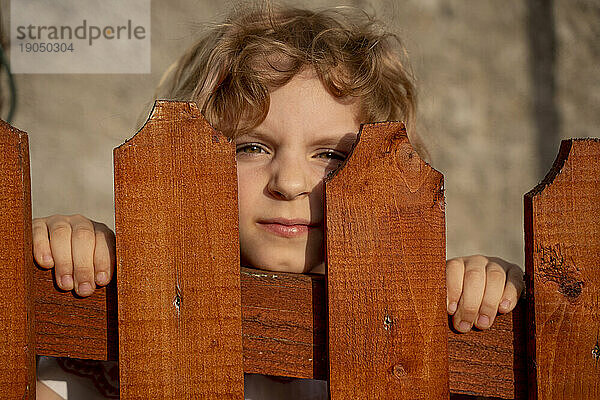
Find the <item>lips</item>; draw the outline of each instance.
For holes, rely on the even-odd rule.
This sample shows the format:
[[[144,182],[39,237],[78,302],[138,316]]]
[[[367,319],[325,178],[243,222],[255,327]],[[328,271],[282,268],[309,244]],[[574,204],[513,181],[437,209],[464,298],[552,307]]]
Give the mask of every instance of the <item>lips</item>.
[[[295,219],[274,218],[270,219],[258,220],[258,225],[266,231],[276,235],[287,238],[299,237],[308,234],[309,231],[320,226],[321,224],[317,222],[312,223],[308,220],[304,219]]]
[[[315,222],[311,223],[308,219],[289,219],[277,217],[277,218],[262,219],[258,221],[259,223],[270,224],[279,224],[289,226],[296,225],[315,226],[319,226],[320,224],[319,222]]]

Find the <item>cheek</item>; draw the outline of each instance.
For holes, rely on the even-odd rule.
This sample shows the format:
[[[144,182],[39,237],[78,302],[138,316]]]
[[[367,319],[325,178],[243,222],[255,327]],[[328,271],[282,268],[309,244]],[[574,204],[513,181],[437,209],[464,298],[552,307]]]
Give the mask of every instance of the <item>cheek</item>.
[[[239,176],[238,179],[238,211],[240,219],[241,219],[247,209],[247,205],[250,203],[250,199],[248,198],[249,192],[245,189],[247,189],[242,182],[239,181]]]
[[[265,206],[265,201],[264,192],[268,176],[263,168],[243,163],[238,163],[238,200],[239,234],[241,257],[241,261],[244,265],[257,266],[261,264],[260,260],[261,242],[261,236],[257,230],[256,219],[264,212]]]
[[[248,168],[240,167],[238,164],[238,172],[237,176],[238,188],[238,196],[239,214],[240,220],[251,213],[251,207],[256,201],[262,190],[259,178],[256,173]]]
[[[258,247],[253,241],[252,229],[253,205],[256,207],[258,200],[257,196],[260,190],[256,177],[248,168],[242,168],[238,163],[238,201],[239,233],[241,257],[242,264],[249,265],[253,265],[251,260],[255,257],[251,249]]]
[[[323,209],[324,203],[324,179],[319,179],[314,185],[309,196],[311,219],[315,219],[315,216],[322,220],[324,211]]]

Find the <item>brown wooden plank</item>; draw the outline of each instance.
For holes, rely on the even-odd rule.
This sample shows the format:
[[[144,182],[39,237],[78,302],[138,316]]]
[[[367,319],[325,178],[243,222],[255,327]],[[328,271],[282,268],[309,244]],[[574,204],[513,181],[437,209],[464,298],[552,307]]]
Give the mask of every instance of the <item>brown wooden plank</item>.
[[[237,183],[234,145],[214,130],[201,115],[195,103],[157,101],[147,123],[132,139],[115,149],[115,205],[119,315],[119,350],[121,399],[243,399],[243,375],[240,278],[237,209]]]
[[[245,372],[319,379],[326,379],[327,354],[321,344],[325,339],[325,333],[322,329],[326,322],[324,316],[326,311],[324,277],[317,275],[299,275],[247,269],[242,269],[242,302]],[[519,303],[514,312],[507,315],[499,315],[491,329],[486,331],[472,331],[466,334],[453,333],[448,323],[450,387],[452,393],[508,399],[523,398],[526,394],[524,303]],[[279,315],[289,311],[295,319],[283,321],[278,317],[271,320],[273,314]],[[262,332],[262,337],[254,337],[258,323]],[[255,308],[263,312],[258,322],[255,317]],[[283,286],[284,295],[280,297],[279,290]],[[316,315],[314,321],[309,317],[314,311]],[[295,329],[303,334],[292,333]],[[304,315],[299,315],[304,308]]]
[[[282,273],[243,268],[241,273],[242,291],[242,323],[244,358],[244,371],[248,373],[259,373],[269,375],[321,379],[327,379],[326,326],[326,304],[324,276]]]
[[[410,144],[402,123],[386,122],[361,126],[360,139],[343,168],[326,181],[327,267],[330,392],[331,400],[385,398],[408,399],[448,399],[447,321],[445,310],[445,226],[443,176],[421,160]]]
[[[548,400],[573,399],[600,399],[600,157],[600,140],[595,139],[563,141],[557,158],[551,170],[542,182],[524,197],[525,213],[526,263],[531,334],[530,349],[530,399]]]
[[[31,230],[31,203],[30,190],[29,151],[27,134],[0,120],[0,153],[2,160],[0,168],[0,330],[0,399],[35,399],[35,345],[32,298],[28,295],[31,291],[33,266]]]
[[[324,282],[324,276],[291,274],[242,268],[242,325],[244,340],[244,352],[245,372],[318,379],[326,379],[327,358],[326,349],[323,343],[326,339],[325,324],[326,301]],[[466,334],[454,333],[447,324],[450,381],[450,389],[452,393],[508,399],[522,399],[526,397],[525,334],[524,303],[520,302],[513,313],[506,315],[499,315],[491,329],[486,331],[472,331]]]
[[[244,372],[314,379],[327,379],[326,328],[326,303],[324,275],[301,275],[242,268],[241,280],[242,294],[242,317]],[[466,334],[455,333],[448,327],[448,344],[450,383],[450,393],[509,399],[522,399],[526,397],[525,339],[526,333],[524,314],[524,303],[519,303],[513,314],[499,315],[489,331],[472,331]],[[100,359],[106,351],[106,338],[90,329],[86,335],[98,335],[87,341],[84,336],[76,333],[77,329],[83,329],[86,321],[95,327],[110,318],[103,316],[104,304],[97,301],[87,305],[85,300],[63,293],[47,295],[53,290],[49,285],[49,270],[40,275],[36,273],[36,280],[43,279],[43,283],[37,282],[37,296],[44,298],[50,297],[52,306],[57,308],[57,314],[44,313],[36,326],[42,345],[38,343],[39,355]],[[44,304],[45,300],[37,299],[37,304]],[[116,308],[112,317],[116,319]]]
[[[473,330],[465,334],[453,331],[449,320],[448,340],[450,393],[508,399],[527,399],[526,339],[526,306],[525,302],[519,302],[513,312],[506,315],[498,315],[492,327],[488,330],[483,331]]]
[[[116,360],[118,343],[116,281],[112,282],[109,286],[96,289],[92,296],[84,298],[78,297],[73,291],[65,292],[58,288],[53,277],[53,270],[43,270],[35,267],[34,277],[35,281],[35,305],[36,351],[38,355],[99,360]]]

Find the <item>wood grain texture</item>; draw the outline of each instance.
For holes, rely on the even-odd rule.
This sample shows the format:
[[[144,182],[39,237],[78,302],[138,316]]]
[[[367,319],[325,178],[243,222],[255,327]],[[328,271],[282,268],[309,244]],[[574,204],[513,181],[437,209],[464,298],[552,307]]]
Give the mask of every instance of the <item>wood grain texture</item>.
[[[387,122],[362,126],[359,140],[342,169],[326,180],[326,226],[327,278],[329,322],[328,327],[330,396],[332,400],[350,399],[447,399],[449,395],[448,380],[446,296],[445,281],[445,224],[443,176],[421,160],[409,143],[403,123]]]
[[[524,197],[525,214],[526,266],[530,319],[530,399],[548,400],[571,399],[600,399],[600,175],[600,140],[596,139],[563,141],[557,158],[551,170],[543,181]]]
[[[116,283],[114,279],[108,287],[97,288],[91,296],[84,298],[77,296],[73,291],[65,292],[58,288],[53,277],[54,270],[45,270],[34,268],[36,349],[37,355],[99,360],[116,360],[118,347]]]
[[[35,352],[33,312],[31,289],[33,268],[31,226],[31,210],[29,158],[28,138],[26,134],[0,120],[0,153],[2,160],[0,168],[0,330],[0,399],[35,399]]]
[[[326,296],[323,276],[272,272],[246,268],[242,268],[241,274],[242,290],[242,325],[244,356],[244,372],[302,378],[327,379],[326,316]]]
[[[301,275],[242,268],[242,326],[244,341],[244,372],[317,379],[327,379],[326,328],[326,308],[325,277],[318,275]],[[453,332],[447,323],[450,393],[508,399],[526,399],[526,332],[524,303],[520,302],[511,314],[497,316],[494,325],[487,331],[474,331],[464,334]]]
[[[326,309],[325,277],[320,275],[303,275],[242,268],[241,275],[242,301],[242,327],[244,372],[281,376],[327,380]],[[524,303],[520,303],[512,314],[499,315],[489,331],[472,331],[466,334],[455,333],[448,327],[448,345],[450,393],[508,399],[525,399],[526,395],[525,341],[526,333]],[[36,273],[37,304],[51,303],[54,311],[36,315],[37,325],[38,354],[43,355],[97,359],[104,359],[107,341],[111,342],[113,330],[108,329],[108,339],[102,337],[102,322],[116,319],[116,307],[113,316],[103,314],[105,307],[101,295],[93,301],[74,297],[69,293],[52,293],[50,272],[44,270],[42,274]],[[89,328],[84,335],[77,334],[78,329],[85,329]],[[112,293],[110,289],[106,294],[109,305]]]
[[[526,306],[525,302],[519,302],[511,313],[497,316],[493,325],[490,329],[483,331],[473,330],[465,334],[454,332],[449,321],[448,336],[449,369],[450,393],[506,399],[518,399],[523,400],[527,398],[526,342],[527,338],[526,315]]]
[[[214,131],[202,116],[194,103],[157,101],[148,122],[132,139],[115,149],[115,212],[116,224],[120,379],[122,399],[243,399],[243,369],[241,323],[241,306],[237,206],[237,183],[234,146],[226,138]]]

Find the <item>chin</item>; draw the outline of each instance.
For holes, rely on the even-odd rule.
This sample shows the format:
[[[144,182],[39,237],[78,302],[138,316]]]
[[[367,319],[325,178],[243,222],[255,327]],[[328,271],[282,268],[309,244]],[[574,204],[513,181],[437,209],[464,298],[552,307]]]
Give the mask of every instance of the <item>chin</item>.
[[[270,263],[266,263],[257,265],[256,268],[258,268],[270,271],[278,272],[301,273],[307,272],[312,268],[307,267],[303,264],[295,263]]]
[[[306,262],[305,258],[283,259],[280,257],[271,257],[265,256],[261,257],[249,258],[242,256],[242,264],[250,266],[254,268],[271,271],[278,272],[301,273],[305,273],[309,272],[314,268],[322,264],[322,262],[314,263]]]

